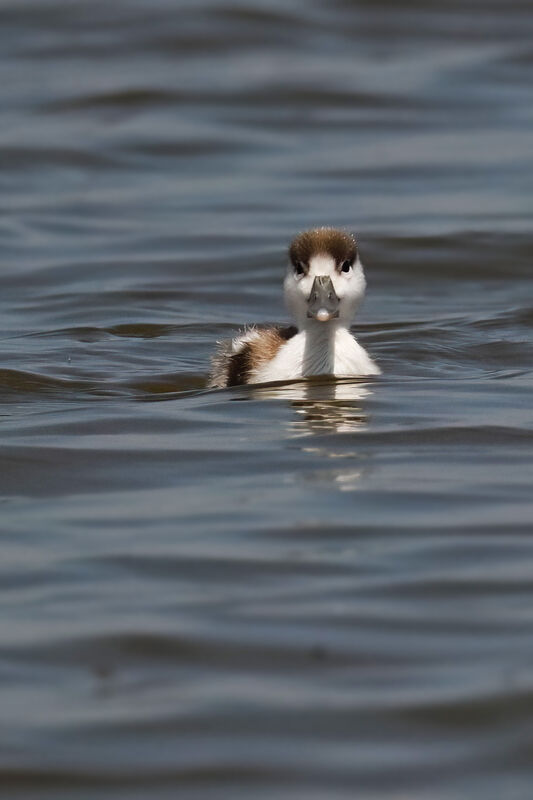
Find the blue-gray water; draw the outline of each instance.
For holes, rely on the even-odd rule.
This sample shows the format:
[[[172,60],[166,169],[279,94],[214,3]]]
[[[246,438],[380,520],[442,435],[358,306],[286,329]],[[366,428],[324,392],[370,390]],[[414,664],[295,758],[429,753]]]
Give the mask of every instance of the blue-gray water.
[[[113,2],[5,0],[0,6],[2,124],[0,130],[0,784],[9,800],[175,800],[250,800],[531,800],[533,773],[532,301],[533,9],[530,2],[361,2],[314,0],[117,0]],[[287,242],[296,231],[316,223],[346,226],[357,232],[370,290],[355,331],[384,370],[380,379],[205,391],[208,359],[216,341],[248,322],[286,321],[280,295]]]

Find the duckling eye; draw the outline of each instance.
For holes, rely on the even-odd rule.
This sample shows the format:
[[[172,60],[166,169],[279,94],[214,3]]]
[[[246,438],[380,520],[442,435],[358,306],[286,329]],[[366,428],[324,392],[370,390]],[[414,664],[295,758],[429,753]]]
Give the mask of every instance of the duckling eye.
[[[351,270],[352,266],[352,265],[351,261],[347,260],[341,264],[341,272],[346,273],[347,273]]]
[[[296,262],[294,265],[294,271],[295,275],[299,276],[303,276],[305,273],[305,268],[302,262]]]

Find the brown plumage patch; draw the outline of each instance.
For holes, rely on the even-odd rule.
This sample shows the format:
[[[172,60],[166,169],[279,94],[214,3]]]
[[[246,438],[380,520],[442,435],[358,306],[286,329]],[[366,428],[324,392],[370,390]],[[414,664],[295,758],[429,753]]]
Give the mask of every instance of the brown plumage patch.
[[[274,358],[280,347],[297,333],[297,328],[293,326],[287,327],[257,328],[258,337],[250,340],[236,354],[232,350],[232,340],[222,342],[213,360],[212,369],[208,385],[211,388],[221,388],[244,384],[248,383],[252,372]]]
[[[316,255],[328,255],[332,257],[338,267],[345,261],[355,262],[357,255],[357,246],[354,236],[348,232],[333,228],[324,227],[306,231],[296,236],[289,248],[289,255],[293,266],[299,264],[308,269],[310,259]]]

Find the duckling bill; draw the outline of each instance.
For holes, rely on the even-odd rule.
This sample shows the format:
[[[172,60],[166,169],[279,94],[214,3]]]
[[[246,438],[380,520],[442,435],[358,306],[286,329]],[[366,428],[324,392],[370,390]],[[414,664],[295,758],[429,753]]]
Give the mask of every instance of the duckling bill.
[[[350,233],[332,228],[317,228],[300,233],[290,244],[288,266],[284,284],[285,300],[296,324],[292,326],[249,327],[234,338],[220,343],[212,361],[212,369],[208,385],[213,388],[222,388],[236,385],[289,380],[318,375],[328,375],[348,377],[380,374],[380,369],[350,332],[350,327],[357,309],[363,300],[366,282],[355,238]]]

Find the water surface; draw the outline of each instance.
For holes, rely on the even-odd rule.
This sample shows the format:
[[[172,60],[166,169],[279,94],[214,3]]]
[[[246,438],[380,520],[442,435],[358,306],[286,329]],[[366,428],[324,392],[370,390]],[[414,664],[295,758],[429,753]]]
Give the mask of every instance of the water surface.
[[[1,484],[0,781],[12,800],[214,798],[441,800],[530,800],[533,775],[532,325],[531,262],[533,11],[527,2],[404,3],[295,0],[67,2],[63,0],[5,0],[0,7],[3,124],[0,131],[0,444]],[[280,296],[287,241],[296,231],[316,223],[346,226],[358,234],[370,290],[354,331],[384,370],[376,380],[305,381],[207,392],[205,382],[213,344],[248,322],[287,321]]]

